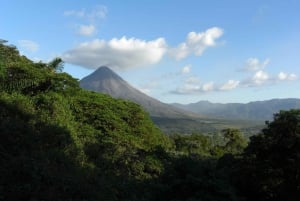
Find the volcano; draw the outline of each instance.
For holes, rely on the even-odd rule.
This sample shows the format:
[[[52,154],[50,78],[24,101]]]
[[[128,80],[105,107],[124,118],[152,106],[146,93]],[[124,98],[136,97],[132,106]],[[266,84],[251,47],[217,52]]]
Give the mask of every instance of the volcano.
[[[179,118],[187,118],[195,116],[193,113],[190,113],[183,110],[162,102],[147,95],[132,86],[111,69],[108,67],[104,66],[99,68],[91,74],[84,78],[80,82],[80,86],[85,89],[93,91],[107,94],[115,98],[119,98],[129,100],[134,102],[140,105],[149,113],[151,117]]]

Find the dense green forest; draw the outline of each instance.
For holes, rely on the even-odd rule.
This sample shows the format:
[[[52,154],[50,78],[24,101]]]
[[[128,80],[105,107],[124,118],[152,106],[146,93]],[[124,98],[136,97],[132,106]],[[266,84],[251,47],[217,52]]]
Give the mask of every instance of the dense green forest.
[[[63,201],[129,200],[134,201],[162,201],[171,200],[175,201],[252,200],[299,200],[300,196],[300,110],[282,111],[274,115],[273,121],[267,122],[265,128],[258,134],[247,140],[238,129],[227,128],[211,136],[195,133],[190,135],[176,134],[168,136],[164,134],[154,125],[149,116],[139,105],[120,99],[114,99],[109,96],[84,90],[79,87],[78,81],[63,71],[63,61],[58,57],[48,63],[34,62],[21,55],[15,47],[1,39],[0,44],[0,194],[0,200]]]

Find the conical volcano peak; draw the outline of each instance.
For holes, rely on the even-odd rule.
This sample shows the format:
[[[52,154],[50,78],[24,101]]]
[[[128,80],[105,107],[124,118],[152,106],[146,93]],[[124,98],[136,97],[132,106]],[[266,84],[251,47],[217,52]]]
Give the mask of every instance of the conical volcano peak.
[[[87,77],[85,78],[83,78],[83,80],[88,78],[88,80],[108,80],[108,79],[112,80],[116,80],[123,81],[123,79],[116,73],[110,68],[106,66],[101,66],[95,71]]]
[[[107,73],[111,73],[115,74],[115,72],[110,68],[106,66],[102,66],[98,68],[95,72],[96,73],[100,72],[101,73],[106,72]]]

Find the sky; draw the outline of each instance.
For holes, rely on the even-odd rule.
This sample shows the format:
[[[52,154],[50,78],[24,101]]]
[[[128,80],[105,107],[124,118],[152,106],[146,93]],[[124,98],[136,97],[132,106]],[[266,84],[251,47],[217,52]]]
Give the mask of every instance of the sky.
[[[294,0],[139,0],[105,0],[79,0],[75,1],[67,0],[1,0],[0,13],[0,38],[7,40],[9,44],[17,46],[21,54],[35,61],[42,61],[47,62],[56,57],[60,57],[66,62],[63,70],[79,80],[90,74],[100,66],[107,66],[111,68],[130,84],[145,93],[165,103],[181,103],[185,104],[206,100],[217,103],[230,103],[234,102],[245,103],[253,101],[267,100],[275,98],[300,98],[300,0]]]

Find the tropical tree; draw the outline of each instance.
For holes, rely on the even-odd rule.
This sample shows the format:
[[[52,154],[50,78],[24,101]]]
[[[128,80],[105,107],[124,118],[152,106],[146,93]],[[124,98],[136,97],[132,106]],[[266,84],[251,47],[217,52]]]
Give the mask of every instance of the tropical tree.
[[[47,64],[47,68],[52,71],[55,72],[62,72],[64,67],[64,63],[62,59],[58,57],[55,58]]]
[[[300,197],[300,110],[291,110],[289,111],[281,111],[274,115],[274,119],[273,122],[266,122],[266,128],[262,130],[261,134],[252,137],[249,145],[245,151],[243,160],[240,166],[240,170],[237,176],[241,178],[240,185],[243,193],[251,200],[298,200]]]
[[[238,154],[243,152],[247,145],[247,141],[246,139],[243,135],[240,130],[232,128],[222,129],[222,133],[224,137],[224,139],[226,143],[224,147],[225,152],[227,153]]]

